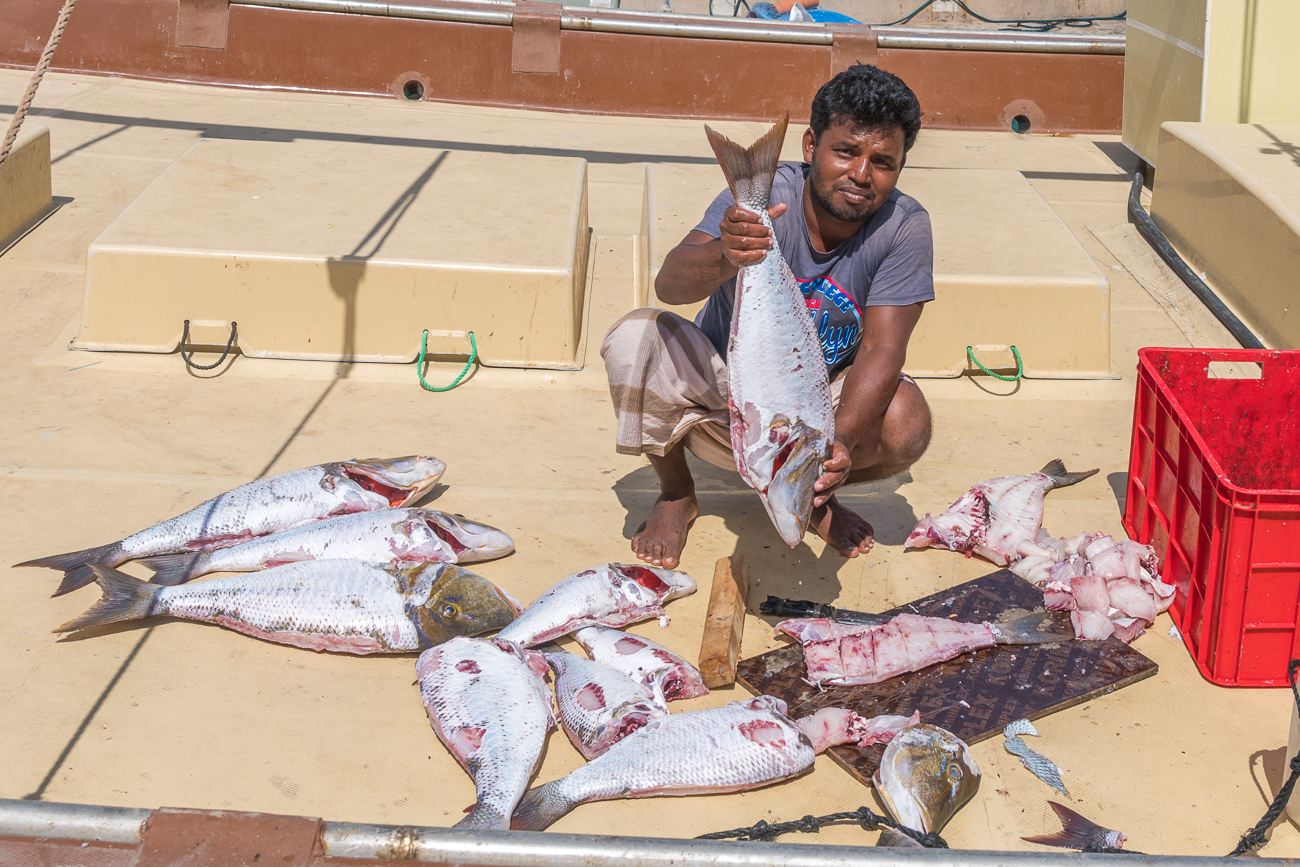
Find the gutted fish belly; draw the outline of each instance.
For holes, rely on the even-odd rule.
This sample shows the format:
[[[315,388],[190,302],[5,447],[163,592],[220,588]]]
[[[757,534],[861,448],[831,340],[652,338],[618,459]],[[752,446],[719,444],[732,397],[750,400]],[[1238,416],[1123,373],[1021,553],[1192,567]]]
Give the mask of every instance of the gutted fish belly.
[[[567,576],[545,591],[508,627],[497,636],[529,648],[590,625],[621,626],[664,614],[663,603],[694,592],[697,583],[686,573],[655,567],[612,563]]]
[[[834,417],[828,375],[820,341],[802,293],[773,236],[773,246],[760,264],[742,267],[737,275],[727,357],[732,445],[740,475],[757,491],[781,538],[793,548],[801,542],[812,510],[813,486],[830,454],[834,433]],[[705,126],[706,131],[737,204],[759,215],[764,225],[773,228],[767,212],[771,188],[787,125],[785,118],[747,150]]]
[[[511,815],[539,762],[549,730],[554,724],[551,695],[544,680],[549,669],[542,654],[499,639],[456,638],[422,653],[416,665],[422,698],[435,733],[474,781],[478,798],[472,810],[455,828],[507,830]]]
[[[547,660],[556,673],[555,691],[561,724],[576,748],[589,760],[604,753],[609,747],[654,719],[667,714],[662,691],[656,688],[657,684],[646,685],[600,663],[561,651],[546,654]]]
[[[450,514],[431,509],[407,508],[362,512],[315,521],[226,548],[164,555],[142,559],[141,564],[154,571],[153,583],[174,585],[210,572],[232,572],[253,571],[301,561],[331,559],[348,559],[379,563],[406,564],[424,562],[469,563],[507,555],[513,551],[513,540],[500,530]]]
[[[446,468],[437,458],[413,456],[388,460],[353,460],[315,466],[256,480],[207,501],[185,513],[109,545],[27,561],[16,565],[55,568],[66,574],[55,596],[80,588],[94,580],[90,565],[113,567],[132,559],[186,551],[201,551],[232,546],[274,532],[332,516],[404,506],[431,490]]]
[[[165,615],[218,624],[250,636],[303,648],[363,654],[417,651],[461,635],[473,635],[509,624],[517,612],[503,592],[482,577],[454,565],[431,563],[399,568],[340,560],[297,563],[259,572],[170,587],[151,584],[106,567],[90,566],[105,595],[89,612],[54,631],[69,632],[112,623]]]
[[[996,644],[999,638],[988,623],[959,623],[947,619],[900,614],[881,626],[839,624],[825,619],[781,621],[776,628],[802,643],[809,682],[848,685],[881,682],[897,675],[948,660],[967,652]]]
[[[905,543],[909,548],[933,546],[962,552],[969,556],[978,553],[1001,567],[1030,554],[1052,554],[1037,541],[1042,519],[1044,494],[1051,489],[1074,484],[1095,474],[1097,469],[1069,474],[1059,460],[1054,460],[1037,473],[986,480],[974,486],[942,514],[933,518],[928,514],[918,523]]]
[[[667,701],[683,700],[707,694],[708,690],[698,670],[685,659],[648,639],[601,626],[591,626],[577,630],[573,635],[592,659],[640,682],[658,681]]]

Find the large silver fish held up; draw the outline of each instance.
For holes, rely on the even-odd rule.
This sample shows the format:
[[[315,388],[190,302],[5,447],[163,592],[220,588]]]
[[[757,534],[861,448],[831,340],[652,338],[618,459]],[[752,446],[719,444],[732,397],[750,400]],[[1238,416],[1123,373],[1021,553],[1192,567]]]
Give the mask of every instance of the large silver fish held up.
[[[433,509],[409,508],[364,512],[316,521],[226,548],[164,555],[142,559],[142,564],[155,572],[152,582],[171,586],[210,572],[242,572],[271,568],[293,562],[332,559],[345,559],[381,563],[408,564],[424,562],[466,563],[493,559],[514,552],[513,540],[507,534],[492,527]]]
[[[872,782],[893,818],[906,827],[926,833],[938,833],[948,821],[978,790],[981,773],[966,744],[947,730],[929,724],[916,724],[905,728],[888,743]]]
[[[423,653],[416,664],[423,703],[436,734],[474,781],[478,798],[470,813],[455,826],[459,828],[507,830],[511,815],[541,757],[549,730],[554,724],[551,694],[544,680],[549,669],[542,653],[499,639],[456,638]]]
[[[232,546],[268,534],[327,517],[404,506],[430,491],[444,472],[446,464],[434,457],[413,456],[383,460],[352,460],[325,464],[279,474],[242,485],[207,501],[181,515],[107,545],[23,562],[15,565],[55,568],[66,573],[54,596],[70,592],[95,580],[90,565],[113,567],[132,559],[186,551],[201,551]]]
[[[384,567],[352,561],[339,560],[296,563],[260,572],[174,586],[159,586],[99,565],[90,566],[105,595],[85,614],[53,631],[70,632],[107,624],[164,615],[215,623],[251,636],[303,648],[362,654],[409,652],[431,647],[458,635],[473,635],[506,626],[519,611],[508,595],[482,577],[452,564],[427,563],[401,567]]]
[[[817,332],[804,297],[773,236],[773,246],[759,264],[740,268],[736,280],[727,356],[731,440],[739,474],[757,491],[781,538],[793,548],[801,542],[812,510],[813,487],[831,453],[834,431],[834,414],[826,364]],[[737,204],[759,215],[765,227],[773,228],[767,209],[788,118],[784,118],[747,150],[706,126],[706,132]]]

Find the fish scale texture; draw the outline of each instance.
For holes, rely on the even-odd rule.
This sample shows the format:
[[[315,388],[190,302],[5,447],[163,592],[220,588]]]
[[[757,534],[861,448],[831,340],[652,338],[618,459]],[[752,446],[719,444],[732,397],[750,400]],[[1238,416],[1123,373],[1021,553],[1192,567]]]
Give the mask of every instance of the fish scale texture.
[[[684,573],[632,565],[609,564],[570,575],[548,588],[511,624],[501,631],[497,637],[528,647],[553,639],[588,625],[620,626],[665,613],[662,606],[667,600],[695,591],[695,581]]]
[[[342,473],[342,464],[327,464],[284,473],[243,485],[207,501],[190,511],[129,537],[121,542],[123,552],[134,558],[182,550],[197,540],[250,537],[289,528],[324,517],[335,511],[358,512],[391,507],[391,503],[382,495],[365,489]],[[201,545],[191,545],[188,550],[197,550]]]
[[[343,560],[292,564],[262,572],[158,589],[152,613],[220,623],[247,634],[269,633],[261,637],[310,648],[348,650],[353,652],[412,651],[419,649],[419,634],[404,610],[405,599],[396,577],[375,565]]]
[[[605,752],[609,747],[650,721],[668,713],[651,689],[623,673],[598,662],[566,652],[546,653],[546,658],[556,672],[555,693],[561,723],[574,744],[588,760]]]
[[[473,538],[458,529],[465,523],[452,516],[426,509],[382,509],[335,517],[308,524],[231,547],[205,552],[202,556],[205,571],[246,571],[262,568],[279,560],[351,559],[375,562],[473,562]],[[492,530],[501,541],[493,540],[498,546],[513,545],[506,534],[478,525],[476,529]],[[442,537],[448,535],[458,540],[456,545]]]
[[[692,698],[708,692],[699,671],[685,659],[658,644],[640,636],[633,636],[619,630],[598,626],[591,626],[575,631],[574,637],[592,659],[638,681],[660,674],[665,698],[670,701]]]
[[[669,715],[654,721],[611,747],[607,753],[537,791],[547,799],[560,799],[570,809],[580,803],[623,797],[731,792],[769,783],[801,772],[813,764],[816,754],[799,728],[783,714],[784,703],[765,695],[744,703]]]
[[[473,811],[456,826],[461,828],[508,829],[509,818],[540,760],[548,732],[554,722],[550,692],[544,680],[546,665],[541,654],[504,641],[458,637],[422,653],[416,664],[423,703],[437,735],[474,780],[478,799]]]

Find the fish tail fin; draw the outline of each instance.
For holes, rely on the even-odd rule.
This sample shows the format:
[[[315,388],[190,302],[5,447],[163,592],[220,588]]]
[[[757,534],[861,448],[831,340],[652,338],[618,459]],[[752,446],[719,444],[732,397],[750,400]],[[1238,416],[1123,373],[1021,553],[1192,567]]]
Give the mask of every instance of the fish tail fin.
[[[1050,477],[1053,482],[1053,487],[1063,487],[1072,485],[1090,477],[1098,472],[1099,468],[1077,472],[1068,472],[1060,459],[1053,459],[1040,472]]]
[[[706,135],[720,164],[736,202],[759,213],[766,211],[773,181],[788,123],[788,112],[772,128],[749,147],[745,148],[705,125]]]
[[[515,810],[510,822],[510,830],[542,831],[571,811],[577,804],[558,792],[557,780],[532,789],[525,793]]]
[[[457,829],[490,830],[507,830],[509,826],[509,819],[500,808],[494,805],[477,802],[469,809],[468,814],[453,827]]]
[[[1067,623],[1061,624],[1047,621],[1056,621],[1056,611],[1039,611],[1014,619],[990,624],[998,643],[1004,645],[1027,645],[1048,643],[1073,640],[1074,636],[1073,628]]]
[[[26,561],[15,565],[15,567],[43,567],[64,571],[64,577],[59,587],[53,595],[57,597],[90,584],[94,579],[94,575],[89,567],[96,564],[111,567],[118,565],[128,559],[123,554],[120,541],[107,545]]]
[[[70,632],[113,623],[146,618],[152,614],[158,593],[162,588],[113,569],[92,564],[87,567],[105,594],[91,609],[79,617],[64,624],[52,631],[57,633]]]
[[[1063,825],[1063,830],[1047,835],[1021,837],[1026,841],[1040,844],[1081,850],[1091,845],[1105,844],[1109,831],[1069,808],[1056,802],[1049,801],[1049,804],[1056,813]]]
[[[139,559],[139,563],[154,572],[151,582],[158,585],[171,586],[186,582],[202,573],[204,566],[204,552],[186,552],[162,555]]]

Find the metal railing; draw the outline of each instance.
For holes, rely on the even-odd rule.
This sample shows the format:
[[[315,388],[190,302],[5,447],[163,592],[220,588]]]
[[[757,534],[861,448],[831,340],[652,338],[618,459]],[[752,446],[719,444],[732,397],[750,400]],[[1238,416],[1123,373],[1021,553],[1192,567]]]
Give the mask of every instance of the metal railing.
[[[804,44],[833,44],[833,32],[821,23],[782,22],[754,19],[712,18],[708,16],[609,9],[597,11],[581,6],[562,6],[561,29],[594,32]],[[880,48],[1124,55],[1125,41],[1123,36],[1080,37],[1073,34],[1031,34],[1000,31],[963,31],[915,27],[875,28]],[[455,5],[420,5],[383,2],[379,0],[230,0],[232,5],[492,25],[511,25],[514,5],[510,0],[456,0]]]

